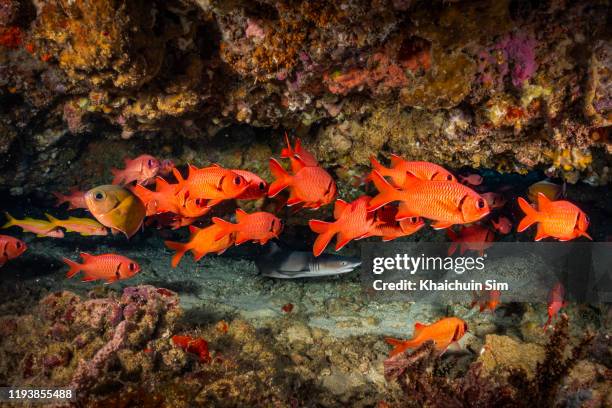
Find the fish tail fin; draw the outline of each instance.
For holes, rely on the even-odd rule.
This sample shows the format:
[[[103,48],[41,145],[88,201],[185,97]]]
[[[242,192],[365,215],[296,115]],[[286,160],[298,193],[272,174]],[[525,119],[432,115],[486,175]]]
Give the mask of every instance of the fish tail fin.
[[[181,189],[184,186],[185,180],[179,170],[175,167],[173,167],[172,170],[172,172],[174,176],[177,181],[178,186],[177,191]]]
[[[391,351],[389,355],[391,357],[402,353],[409,348],[410,342],[393,338],[385,338],[385,341],[390,345],[394,347]]]
[[[135,184],[131,189],[132,193],[135,195],[145,204],[152,200],[154,192],[139,184]]]
[[[385,167],[378,161],[374,155],[372,155],[371,157],[370,155],[370,160],[373,170],[378,172],[379,173],[383,176],[387,175],[389,169]]]
[[[336,232],[335,230],[330,227],[334,224],[318,220],[310,220],[309,223],[311,230],[319,235],[316,239],[313,248],[313,253],[316,257],[320,255],[325,249],[333,238]]]
[[[284,136],[287,147],[283,148],[281,151],[280,157],[284,158],[288,158],[293,157],[294,153],[293,149],[292,149],[290,141],[287,133],[286,131]]]
[[[371,180],[379,192],[380,193],[370,200],[368,208],[368,212],[373,211],[393,201],[398,200],[398,191],[391,184],[387,182],[381,174],[377,171],[373,171],[371,175]]]
[[[4,212],[6,219],[7,217],[7,222],[1,227],[4,228],[8,228],[12,226],[16,225],[16,219],[9,214],[8,212]]]
[[[180,261],[188,249],[188,245],[180,242],[168,241],[164,241],[164,244],[170,249],[176,251],[171,260],[171,264],[173,268],[177,267]]]
[[[273,197],[290,185],[292,178],[290,174],[286,172],[279,162],[272,158],[271,158],[269,163],[271,172],[275,179],[275,182],[271,183],[268,189],[268,196]]]
[[[81,271],[82,265],[67,258],[63,258],[63,262],[65,262],[69,267],[70,268],[66,275],[67,278],[71,278],[75,275],[80,271]]]
[[[518,198],[518,203],[521,209],[526,215],[520,222],[517,228],[517,232],[521,232],[530,227],[533,223],[537,222],[538,213],[526,200],[521,197]]]
[[[123,170],[114,168],[111,168],[111,173],[114,177],[113,176],[112,184],[115,185],[121,184],[121,183],[123,180],[124,179]]]
[[[236,224],[234,224],[218,217],[213,217],[212,222],[219,227],[221,231],[216,234],[214,238],[216,242],[217,241],[221,239],[225,236],[230,234],[236,230]]]

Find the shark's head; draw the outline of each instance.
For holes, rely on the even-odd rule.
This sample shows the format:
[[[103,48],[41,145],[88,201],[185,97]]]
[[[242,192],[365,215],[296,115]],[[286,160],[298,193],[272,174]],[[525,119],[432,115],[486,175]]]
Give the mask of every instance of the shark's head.
[[[361,261],[357,258],[346,257],[330,254],[323,254],[314,259],[310,267],[312,275],[317,276],[324,276],[342,274],[351,272],[356,268],[361,265]]]

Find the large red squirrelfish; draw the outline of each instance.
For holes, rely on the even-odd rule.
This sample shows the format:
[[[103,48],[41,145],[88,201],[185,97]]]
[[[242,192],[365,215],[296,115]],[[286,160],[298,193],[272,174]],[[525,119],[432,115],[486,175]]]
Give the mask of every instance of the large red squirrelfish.
[[[112,169],[111,171],[114,176],[112,184],[119,185],[126,185],[135,181],[138,184],[146,185],[152,182],[160,170],[161,166],[159,160],[150,155],[144,154],[132,159],[125,159],[125,169]]]
[[[131,278],[140,271],[140,267],[137,263],[126,257],[120,255],[114,254],[91,255],[86,253],[80,253],[84,263],[80,264],[64,257],[63,261],[71,268],[67,273],[67,278],[71,278],[79,272],[83,272],[83,282],[98,280],[104,280],[108,283],[112,283],[119,280]]]
[[[455,177],[448,171],[441,166],[430,162],[416,161],[408,161],[396,155],[391,155],[391,168],[384,167],[374,156],[369,157],[374,171],[376,171],[384,177],[390,177],[394,186],[400,188],[404,185],[406,178],[406,174],[409,173],[421,180],[450,181],[456,181]],[[368,178],[371,179],[371,174]]]
[[[215,239],[218,234],[225,231],[218,224],[213,224],[205,228],[200,229],[190,225],[190,230],[191,236],[189,242],[185,243],[169,241],[165,241],[165,245],[176,252],[171,261],[172,267],[176,267],[185,253],[191,249],[194,256],[194,260],[197,262],[204,256],[209,253],[214,253],[221,254],[234,243],[234,234],[229,234],[225,235],[219,240]]]
[[[368,211],[373,211],[388,203],[395,201],[402,201],[396,219],[400,220],[404,218],[419,216],[436,221],[431,226],[436,229],[443,229],[455,224],[463,224],[475,222],[487,215],[490,211],[487,203],[480,195],[464,185],[450,181],[427,181],[421,180],[407,173],[403,188],[405,190],[398,190],[387,182],[378,172],[374,171],[372,175],[372,180],[380,193],[370,201]]]
[[[480,225],[475,224],[475,225],[466,226],[460,229],[459,233],[456,233],[450,228],[446,230],[448,236],[453,242],[450,246],[448,252],[449,256],[455,253],[458,247],[462,256],[468,250],[476,251],[480,256],[484,256],[484,251],[492,246],[495,237],[494,233],[490,229]]]
[[[185,180],[177,169],[173,170],[179,185],[179,193],[186,199],[203,199],[208,200],[206,206],[211,207],[218,204],[224,200],[236,198],[246,190],[249,185],[243,177],[228,169],[215,165],[199,169],[194,166],[190,165],[188,176]]]
[[[247,241],[253,241],[258,242],[262,245],[266,244],[271,238],[278,238],[284,226],[283,221],[272,214],[265,212],[257,212],[249,214],[240,209],[236,209],[236,224],[229,222],[217,217],[212,218],[213,223],[217,225],[220,230],[215,236],[215,240],[220,240],[233,233],[236,233],[235,244],[239,245]]]
[[[18,257],[26,251],[27,245],[22,241],[16,238],[6,235],[0,235],[0,268],[8,261],[14,259]]]
[[[316,239],[313,248],[313,254],[318,257],[325,249],[334,236],[338,235],[335,250],[338,251],[353,239],[358,239],[370,236],[374,233],[374,229],[377,225],[374,220],[373,214],[368,214],[367,208],[370,197],[366,196],[361,196],[352,202],[348,203],[340,199],[336,200],[334,212],[336,219],[334,222],[328,222],[317,220],[310,220],[309,225],[312,230],[319,235]]]
[[[415,322],[413,338],[405,341],[391,338],[387,338],[384,340],[395,348],[390,352],[390,357],[400,354],[409,349],[417,348],[422,344],[430,340],[435,343],[435,348],[440,351],[444,351],[453,343],[459,341],[468,330],[467,323],[459,318],[451,317],[441,319],[430,325],[425,325],[421,323]]]
[[[330,203],[335,199],[337,192],[337,188],[333,179],[328,172],[320,167],[310,167],[299,164],[297,171],[293,176],[287,173],[275,159],[270,159],[270,167],[272,174],[276,179],[270,186],[268,190],[268,196],[273,197],[286,188],[290,187],[290,195],[286,205],[291,206],[297,204],[302,204],[304,208],[316,209],[322,206]]]
[[[517,227],[518,232],[522,232],[534,223],[538,223],[535,240],[538,241],[548,237],[553,237],[562,241],[566,241],[583,236],[592,240],[587,231],[589,224],[589,220],[585,213],[576,206],[568,201],[563,200],[555,201],[551,201],[542,193],[538,193],[538,210],[534,209],[527,201],[520,197],[517,199],[520,207],[526,215]]]

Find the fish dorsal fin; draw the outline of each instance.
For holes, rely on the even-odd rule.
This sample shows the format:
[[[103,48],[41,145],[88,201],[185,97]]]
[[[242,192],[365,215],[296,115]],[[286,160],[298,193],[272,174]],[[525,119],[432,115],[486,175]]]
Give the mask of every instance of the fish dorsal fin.
[[[416,322],[414,326],[414,334],[415,336],[419,334],[427,325],[424,324],[419,322]]]
[[[85,263],[89,260],[90,260],[94,258],[94,256],[90,254],[85,252],[81,252],[80,255],[84,263]]]
[[[218,163],[213,163],[209,166],[219,168],[224,168]]]
[[[291,169],[294,175],[298,172],[303,168],[305,167],[305,165],[301,158],[298,157],[300,156],[295,155],[294,156],[291,160]]]
[[[538,202],[538,211],[544,211],[545,209],[546,208],[550,206],[551,202],[549,198],[544,194],[542,192],[538,192],[537,200]]]
[[[333,215],[335,219],[338,219],[344,210],[348,205],[349,204],[345,201],[341,199],[337,199],[334,206],[334,213]]]
[[[188,178],[191,178],[192,176],[198,169],[197,167],[191,164],[188,164]]]
[[[398,155],[392,153],[390,159],[391,167],[395,167],[401,164],[401,163],[405,161],[403,158]]]
[[[405,176],[405,180],[402,189],[408,189],[420,181],[418,178],[411,173],[406,171]]]
[[[239,223],[247,217],[249,215],[245,211],[239,208],[237,209],[236,210],[236,218],[238,223]]]

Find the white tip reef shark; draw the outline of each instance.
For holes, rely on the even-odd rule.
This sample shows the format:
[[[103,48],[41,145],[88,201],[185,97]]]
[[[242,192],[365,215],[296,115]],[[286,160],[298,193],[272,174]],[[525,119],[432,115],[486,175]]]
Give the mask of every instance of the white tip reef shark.
[[[270,243],[268,252],[256,258],[255,261],[257,267],[262,275],[267,277],[283,279],[308,278],[338,275],[351,272],[362,263],[358,258],[347,257],[331,254],[322,254],[318,257],[314,257],[313,252],[298,251],[279,247],[276,243]]]

